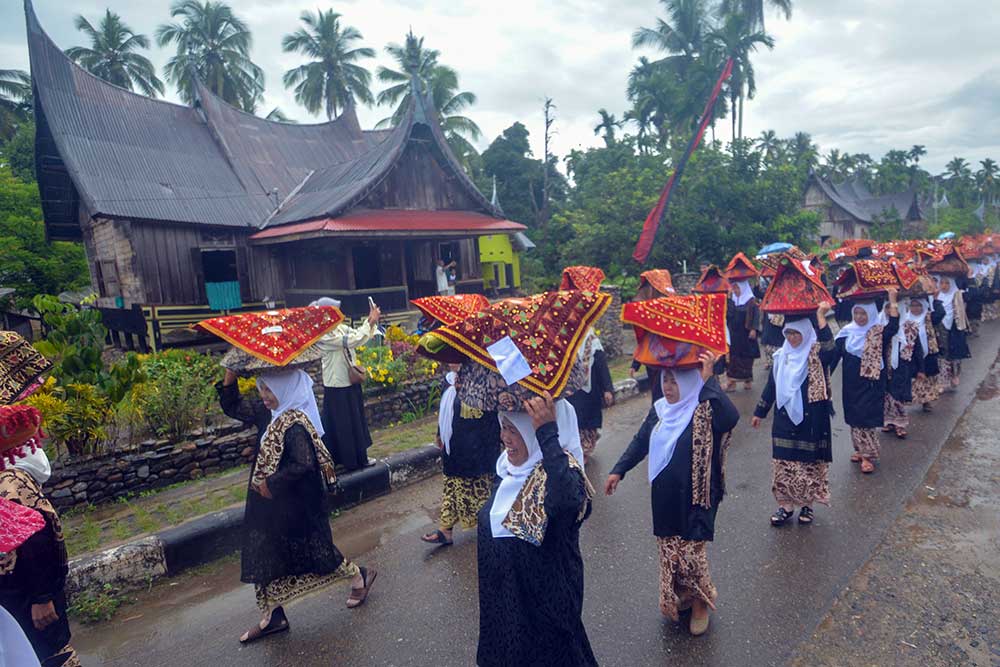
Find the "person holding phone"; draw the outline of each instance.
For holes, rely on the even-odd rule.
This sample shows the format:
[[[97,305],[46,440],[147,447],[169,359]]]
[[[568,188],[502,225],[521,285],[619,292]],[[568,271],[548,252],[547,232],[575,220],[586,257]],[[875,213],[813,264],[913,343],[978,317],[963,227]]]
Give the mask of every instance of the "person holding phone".
[[[372,442],[366,416],[362,386],[364,378],[362,370],[357,366],[355,350],[369,341],[377,332],[381,311],[369,297],[370,310],[367,318],[358,327],[353,328],[345,322],[320,339],[315,345],[322,355],[324,393],[322,411],[323,425],[325,429],[324,441],[335,462],[349,470],[357,470],[370,464],[366,453]],[[309,305],[316,306],[340,306],[340,301],[329,298],[322,298]]]
[[[455,295],[455,288],[453,283],[449,281],[449,271],[456,267],[456,263],[453,259],[450,263],[445,263],[444,259],[436,259],[435,275],[437,290],[439,295]]]

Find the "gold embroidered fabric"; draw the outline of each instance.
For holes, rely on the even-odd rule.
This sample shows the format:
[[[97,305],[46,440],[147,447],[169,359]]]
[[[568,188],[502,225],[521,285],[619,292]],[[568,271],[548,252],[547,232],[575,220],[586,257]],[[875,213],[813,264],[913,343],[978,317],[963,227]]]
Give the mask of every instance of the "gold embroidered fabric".
[[[299,410],[287,410],[269,425],[262,438],[256,461],[252,481],[253,487],[260,487],[266,479],[277,471],[284,449],[284,434],[288,429],[297,424],[305,428],[312,441],[319,466],[325,480],[329,484],[335,481],[334,463],[320,436],[305,413]]]
[[[544,506],[546,491],[547,474],[541,461],[535,467],[516,498],[503,524],[514,536],[539,547],[544,538],[548,520]],[[572,455],[567,454],[570,467],[579,472],[584,481],[586,492],[586,500],[579,509],[577,520],[582,521],[586,514],[588,504],[595,494],[594,489],[581,466]]]
[[[484,412],[483,410],[466,404],[463,401],[460,405],[460,417],[463,419],[482,419]]]

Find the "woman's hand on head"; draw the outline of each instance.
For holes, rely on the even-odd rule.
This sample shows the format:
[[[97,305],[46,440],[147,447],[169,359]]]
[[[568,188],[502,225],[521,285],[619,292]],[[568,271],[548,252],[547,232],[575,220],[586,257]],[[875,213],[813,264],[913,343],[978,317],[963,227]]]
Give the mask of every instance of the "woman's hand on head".
[[[550,393],[545,391],[544,395],[535,397],[524,402],[525,411],[528,413],[532,420],[533,426],[536,430],[545,424],[555,422],[556,420],[554,401]]]
[[[702,368],[700,369],[703,380],[706,381],[714,375],[714,366],[718,358],[718,355],[710,351],[705,351],[698,357]]]
[[[606,496],[612,496],[616,492],[618,485],[622,479],[621,475],[615,474],[610,474],[606,481],[604,491]]]

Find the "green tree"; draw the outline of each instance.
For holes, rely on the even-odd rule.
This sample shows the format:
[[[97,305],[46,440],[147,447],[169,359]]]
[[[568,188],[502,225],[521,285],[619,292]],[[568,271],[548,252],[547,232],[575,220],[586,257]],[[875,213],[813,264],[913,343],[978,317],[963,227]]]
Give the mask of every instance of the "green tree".
[[[171,17],[181,21],[159,26],[156,31],[157,41],[160,46],[176,45],[176,55],[169,60],[165,68],[166,77],[176,85],[181,98],[189,104],[194,102],[196,78],[225,101],[252,114],[261,99],[264,87],[264,73],[250,58],[252,37],[248,26],[225,3],[208,0],[176,0],[171,9]]]
[[[996,195],[998,174],[1000,174],[1000,169],[994,159],[988,158],[980,161],[981,169],[976,172],[976,182],[983,200],[988,203],[993,204]]]
[[[33,122],[29,121],[19,124],[15,134],[2,147],[2,155],[4,163],[9,167],[12,174],[25,183],[33,183],[35,179],[35,126]]]
[[[871,231],[871,238],[876,241],[883,242],[897,240],[903,238],[903,222],[899,211],[893,206],[873,217],[873,223]]]
[[[741,14],[748,20],[751,27],[763,30],[765,18],[765,3],[783,14],[786,20],[791,18],[792,10],[792,0],[722,0],[719,6],[719,11],[724,15]]]
[[[471,142],[479,139],[482,133],[477,124],[461,113],[477,102],[474,93],[459,90],[459,81],[457,71],[438,62],[440,51],[424,48],[424,37],[416,37],[411,30],[407,34],[403,45],[389,44],[384,50],[396,61],[397,69],[379,66],[376,78],[389,86],[377,94],[376,102],[380,105],[397,106],[391,116],[382,120],[375,127],[383,128],[398,124],[409,106],[411,90],[414,85],[425,94],[429,94],[440,119],[442,129],[453,151],[461,157],[477,154]]]
[[[32,96],[30,75],[25,71],[13,69],[0,69],[0,139],[8,139],[13,136],[20,124],[29,119],[31,115]]]
[[[354,46],[364,37],[356,28],[340,24],[341,15],[332,10],[318,11],[314,13],[303,12],[299,18],[306,26],[283,38],[282,47],[285,52],[298,52],[308,57],[310,61],[285,73],[284,85],[289,88],[294,87],[295,99],[311,113],[316,114],[323,110],[330,120],[337,112],[358,101],[368,105],[375,101],[370,89],[371,73],[358,63],[359,59],[375,57],[375,51],[371,48]]]
[[[615,131],[621,127],[622,123],[615,118],[614,114],[610,114],[606,109],[602,108],[597,111],[600,117],[600,123],[594,127],[594,135],[600,135],[603,131],[603,138],[607,147],[609,147],[615,143]]]
[[[780,142],[776,134],[773,130],[761,131],[760,137],[755,142],[757,146],[763,153],[765,160],[769,160],[775,152],[779,150],[780,146]]]
[[[63,291],[83,288],[89,285],[89,274],[82,246],[63,242],[48,243],[46,239],[37,186],[33,183],[25,183],[13,176],[8,166],[0,166],[0,286],[15,288],[16,303],[21,307],[29,307],[32,299],[36,294],[57,294]]]
[[[744,99],[753,99],[756,94],[756,78],[750,55],[762,46],[771,51],[774,47],[774,38],[761,30],[755,30],[747,18],[741,14],[737,13],[726,16],[722,25],[708,34],[708,41],[720,55],[719,60],[732,59],[733,63],[732,74],[727,84],[732,110],[733,136],[742,139],[743,134]]]
[[[136,33],[108,8],[97,29],[81,14],[75,18],[75,27],[90,39],[90,47],[77,46],[66,50],[67,56],[98,77],[127,90],[138,90],[146,95],[154,97],[164,94],[164,85],[156,75],[154,65],[144,56],[136,52],[140,49],[149,49],[150,43],[146,35]]]

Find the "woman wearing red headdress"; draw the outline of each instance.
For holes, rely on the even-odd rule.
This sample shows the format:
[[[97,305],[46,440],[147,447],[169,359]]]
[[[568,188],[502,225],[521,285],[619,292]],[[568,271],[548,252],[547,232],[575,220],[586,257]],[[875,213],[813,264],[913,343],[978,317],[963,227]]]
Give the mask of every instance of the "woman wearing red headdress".
[[[662,368],[660,374],[663,396],[650,411],[636,435],[607,478],[604,492],[611,497],[627,473],[647,457],[654,531],[660,554],[660,609],[663,615],[677,622],[680,612],[691,609],[690,632],[699,636],[708,630],[710,608],[714,609],[717,592],[709,574],[706,545],[713,540],[716,513],[725,493],[724,461],[730,433],[740,419],[737,409],[721,389],[713,373],[715,354],[703,353],[700,359],[700,367],[692,369]]]
[[[747,390],[752,388],[754,361],[760,357],[760,348],[757,340],[759,308],[758,303],[748,280],[731,281],[730,303],[727,312],[727,325],[730,337],[730,349],[728,357],[726,391],[735,391],[736,381],[743,381]]]
[[[39,512],[44,520],[44,527],[13,551],[0,554],[0,603],[17,621],[28,638],[40,662],[46,666],[78,667],[80,663],[70,642],[71,636],[67,615],[65,584],[68,573],[67,555],[58,513],[42,492],[41,485],[47,478],[48,464],[36,465],[44,455],[40,450],[41,416],[35,408],[24,405],[0,406],[0,497]],[[27,466],[18,465],[22,461],[33,461]]]

